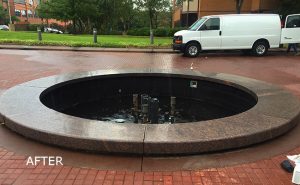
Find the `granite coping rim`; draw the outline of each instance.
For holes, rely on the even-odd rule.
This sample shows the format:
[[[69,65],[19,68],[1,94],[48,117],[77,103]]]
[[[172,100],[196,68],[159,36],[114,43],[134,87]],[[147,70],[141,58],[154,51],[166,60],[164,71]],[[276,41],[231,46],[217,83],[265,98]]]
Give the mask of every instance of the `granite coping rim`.
[[[262,114],[256,111],[256,107],[260,105],[260,99],[264,99],[268,94],[272,95],[274,102],[283,93],[296,103],[289,118],[281,118],[276,115],[276,110],[273,115],[267,115],[283,123],[274,125],[274,129],[279,128],[284,126],[288,128],[283,131],[278,133],[274,137],[285,133],[295,125],[292,121],[298,118],[300,110],[300,105],[298,99],[288,92],[277,86],[253,79],[233,75],[218,73],[205,73],[188,70],[161,70],[145,69],[143,70],[103,70],[88,72],[52,76],[35,80],[18,85],[12,89],[21,87],[38,89],[41,93],[48,87],[55,85],[60,85],[71,80],[74,82],[88,78],[96,78],[100,75],[143,75],[167,75],[186,77],[196,75],[196,79],[210,80],[213,82],[226,84],[245,91],[257,97],[258,101],[256,105],[251,109],[243,113],[229,117],[208,121],[220,121],[237,119],[247,113],[252,112]],[[132,142],[132,144],[143,144],[145,148],[154,143],[144,136],[147,135],[149,127],[161,127],[161,125],[136,125],[132,127],[132,124],[122,124],[122,127],[129,125],[130,128],[140,127],[135,131],[139,132],[136,136],[131,138],[131,140],[126,140],[126,134],[131,134],[133,130],[128,131],[118,135],[111,139],[106,137],[102,137],[96,134],[97,137],[86,136],[84,132],[71,133],[65,132],[58,132],[54,129],[53,131],[46,129],[36,127],[36,125],[42,125],[42,117],[34,116],[35,112],[30,114],[33,120],[24,119],[27,115],[26,113],[16,115],[5,106],[3,100],[10,103],[15,101],[8,96],[10,96],[11,88],[2,95],[0,103],[0,112],[3,116],[5,122],[10,119],[10,124],[6,125],[13,130],[13,125],[23,126],[34,131],[49,134],[56,135],[60,137],[65,137],[69,139],[73,137],[83,141],[81,143],[98,140],[101,143],[116,145],[126,142]],[[78,122],[82,124],[90,124],[92,129],[103,128],[108,129],[104,132],[113,132],[120,127],[120,124],[112,123],[105,123],[98,121],[92,121],[67,115],[60,113],[48,108],[41,103],[39,99],[35,99],[35,106],[39,106],[41,109],[39,113],[46,115],[50,112],[50,116],[57,116],[61,119],[55,121],[51,123],[58,125],[62,123],[55,123],[63,120]],[[272,125],[262,130],[257,129],[254,133],[247,132],[228,136],[224,138],[216,137],[208,140],[194,134],[196,138],[192,139],[188,138],[185,140],[172,140],[175,138],[166,138],[154,144],[162,145],[167,144],[188,143],[193,144],[217,141],[234,142],[242,137],[246,138],[258,134],[264,133],[270,135],[273,127]],[[127,151],[104,151],[95,149],[96,152],[120,153],[155,154],[162,155],[169,154],[167,150],[161,152],[153,153],[145,151],[130,151],[130,146]],[[195,149],[191,146],[184,151],[180,151],[180,147],[176,154],[186,154],[195,153]],[[263,138],[253,143],[247,141],[243,144],[238,144],[238,147],[245,146],[267,140]],[[168,125],[176,130],[183,126],[179,124]],[[199,153],[211,151],[211,149],[200,148]],[[206,123],[204,122],[187,123],[191,126]],[[52,143],[48,141],[41,141],[46,143],[63,146],[59,143]],[[19,129],[17,132],[23,135],[27,135]],[[41,139],[33,136],[28,136],[39,141]],[[35,121],[39,124],[34,125],[29,124]],[[235,148],[231,146],[228,148],[220,148],[223,149]],[[27,98],[22,99],[26,101],[31,98]],[[212,151],[221,150],[217,148]],[[243,123],[244,119],[239,122]]]

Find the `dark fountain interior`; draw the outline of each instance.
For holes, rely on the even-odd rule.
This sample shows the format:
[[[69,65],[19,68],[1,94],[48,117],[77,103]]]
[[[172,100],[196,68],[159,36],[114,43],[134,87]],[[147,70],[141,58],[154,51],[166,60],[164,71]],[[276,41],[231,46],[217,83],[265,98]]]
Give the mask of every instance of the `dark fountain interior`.
[[[191,76],[167,75],[133,75],[128,74],[124,75],[112,75],[78,79],[58,84],[47,89],[41,94],[40,99],[44,105],[59,112],[78,117],[89,119],[120,123],[184,123],[215,119],[226,117],[241,113],[253,107],[257,102],[257,97],[248,90],[239,87],[234,85],[229,85],[224,82],[214,82],[208,79],[201,79]],[[152,122],[151,116],[144,119],[143,104],[142,96],[147,97],[149,102],[157,102],[149,105],[147,114],[154,114],[156,121]],[[134,96],[137,97],[138,103],[134,103]]]

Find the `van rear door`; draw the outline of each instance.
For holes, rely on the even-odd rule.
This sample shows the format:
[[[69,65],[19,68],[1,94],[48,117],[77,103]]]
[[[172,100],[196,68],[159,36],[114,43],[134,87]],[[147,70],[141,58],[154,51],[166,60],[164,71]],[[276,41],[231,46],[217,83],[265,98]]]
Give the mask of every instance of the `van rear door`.
[[[289,43],[300,43],[300,14],[293,14],[295,15],[291,15],[287,16],[285,24],[285,26],[282,30],[281,37],[281,42],[282,44]]]
[[[199,30],[200,32],[200,36],[201,48],[204,50],[209,50],[220,49],[221,47],[221,34],[222,34],[220,30],[220,18],[216,17],[211,17],[213,18],[210,18],[201,26]]]

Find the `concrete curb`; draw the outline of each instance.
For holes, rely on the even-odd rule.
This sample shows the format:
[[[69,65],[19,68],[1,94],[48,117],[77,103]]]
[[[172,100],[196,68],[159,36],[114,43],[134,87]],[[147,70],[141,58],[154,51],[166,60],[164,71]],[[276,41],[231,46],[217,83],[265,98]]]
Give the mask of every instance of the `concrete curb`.
[[[56,51],[72,51],[91,52],[126,52],[145,53],[177,53],[171,49],[165,49],[145,48],[146,49],[138,48],[109,48],[89,47],[73,47],[53,46],[33,46],[15,45],[0,45],[0,49],[5,49],[24,50],[37,50]]]
[[[167,49],[147,48],[109,48],[89,47],[74,47],[54,46],[34,46],[16,45],[0,45],[0,49],[4,49],[21,50],[36,50],[55,51],[71,51],[90,52],[122,52],[141,53],[167,53],[171,54],[178,53],[178,51],[175,51],[170,48],[171,49]],[[275,49],[271,49],[268,51],[273,52],[284,52],[287,50],[284,48],[277,48]]]

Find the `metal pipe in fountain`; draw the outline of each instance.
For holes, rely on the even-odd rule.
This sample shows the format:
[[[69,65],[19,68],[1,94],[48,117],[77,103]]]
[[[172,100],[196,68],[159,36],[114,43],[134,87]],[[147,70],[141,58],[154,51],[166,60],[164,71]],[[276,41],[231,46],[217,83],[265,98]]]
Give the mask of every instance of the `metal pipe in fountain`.
[[[149,102],[149,117],[150,123],[155,124],[157,124],[159,119],[159,100],[156,98],[151,98]]]
[[[141,108],[143,123],[147,123],[149,121],[148,119],[149,103],[149,96],[146,94],[142,94],[141,97]]]
[[[176,103],[176,97],[172,96],[171,96],[170,100],[171,114],[170,118],[170,122],[173,123],[175,122],[175,117]]]
[[[134,123],[138,123],[139,108],[138,110],[139,107],[138,104],[138,94],[133,94],[133,109]]]

